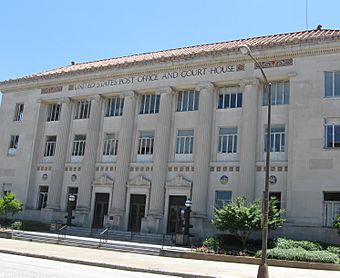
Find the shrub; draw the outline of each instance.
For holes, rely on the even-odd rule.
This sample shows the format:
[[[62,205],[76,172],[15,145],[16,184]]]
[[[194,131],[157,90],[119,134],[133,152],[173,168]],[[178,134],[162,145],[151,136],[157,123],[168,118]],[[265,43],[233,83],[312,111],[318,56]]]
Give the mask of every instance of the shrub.
[[[205,247],[211,250],[214,250],[216,252],[221,246],[221,238],[220,238],[217,236],[213,236],[208,238],[203,241],[203,247]]]
[[[296,240],[291,240],[283,238],[277,238],[274,246],[280,249],[303,248],[302,249],[309,251],[318,251],[323,249],[321,245],[318,243],[310,241]]]
[[[312,262],[329,263],[338,263],[339,259],[337,255],[327,251],[308,251],[301,248],[297,248],[285,249],[273,248],[275,249],[269,249],[267,253],[268,258],[273,259],[285,260],[300,261]],[[256,252],[256,257],[260,257],[261,255],[261,251]]]
[[[334,226],[337,230],[339,237],[340,235],[340,210],[337,214],[336,218],[334,222]]]
[[[338,255],[340,259],[340,247],[332,246],[328,246],[327,249],[327,251],[332,253]]]
[[[21,230],[22,228],[22,222],[20,221],[16,221],[11,224],[11,228],[14,230]]]

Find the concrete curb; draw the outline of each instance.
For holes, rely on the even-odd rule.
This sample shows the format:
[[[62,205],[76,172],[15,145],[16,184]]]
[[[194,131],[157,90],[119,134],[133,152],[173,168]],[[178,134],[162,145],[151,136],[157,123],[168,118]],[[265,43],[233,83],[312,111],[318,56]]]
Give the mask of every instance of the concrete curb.
[[[45,255],[26,252],[22,252],[18,251],[0,249],[0,253],[3,253],[15,255],[26,256],[36,258],[51,260],[69,263],[79,264],[107,268],[121,270],[136,272],[141,272],[155,274],[174,276],[177,276],[185,278],[217,278],[214,276],[210,276],[195,274],[191,274],[178,272],[174,272],[159,270],[155,269],[141,268],[111,264],[92,261],[79,260],[62,257]]]
[[[181,252],[166,250],[160,250],[160,256],[191,259],[202,260],[216,261],[223,262],[242,263],[247,264],[260,264],[261,259],[252,257],[235,256],[214,254],[198,253],[193,253]],[[340,264],[317,263],[309,262],[289,261],[268,259],[268,265],[271,266],[285,267],[296,268],[308,269],[321,270],[325,270],[340,271]]]

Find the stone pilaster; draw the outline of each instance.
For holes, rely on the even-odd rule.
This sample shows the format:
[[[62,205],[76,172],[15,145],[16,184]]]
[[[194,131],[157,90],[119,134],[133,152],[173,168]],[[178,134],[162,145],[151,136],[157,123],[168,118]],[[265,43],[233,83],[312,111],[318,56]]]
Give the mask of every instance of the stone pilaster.
[[[97,159],[98,143],[102,111],[102,102],[101,97],[98,95],[91,99],[91,105],[90,116],[88,122],[86,137],[86,142],[84,158],[83,158],[80,175],[77,204],[75,218],[75,223],[86,225],[88,220],[88,215],[90,208],[91,199],[92,193],[92,184],[94,179],[95,171],[95,167]]]
[[[26,209],[34,209],[36,205],[34,201],[36,196],[36,183],[37,165],[39,161],[39,155],[41,151],[43,143],[43,137],[47,112],[47,105],[43,101],[39,99],[36,104],[38,112],[35,125],[35,133],[34,131],[35,136],[33,139],[34,144],[32,152],[31,165],[29,180],[27,195],[26,200]]]
[[[240,146],[238,149],[240,150],[240,154],[239,158],[240,164],[239,184],[238,186],[237,195],[244,196],[248,202],[252,202],[254,200],[256,180],[256,160],[257,138],[258,101],[259,89],[259,81],[253,78],[251,79],[245,79],[241,81],[240,85],[243,91],[242,116],[240,138]]]
[[[58,124],[58,128],[56,146],[52,169],[51,174],[51,178],[49,188],[49,193],[47,207],[54,210],[60,210],[60,206],[61,194],[63,183],[65,164],[66,158],[70,127],[72,110],[72,104],[70,98],[65,98],[60,101],[61,106],[61,110],[60,119]]]
[[[210,83],[202,84],[195,89],[200,91],[198,115],[198,119],[195,131],[195,151],[193,184],[192,201],[192,219],[194,227],[193,232],[199,236],[202,230],[203,221],[206,217],[207,211],[207,200],[209,183],[210,169],[211,142],[212,132],[212,123],[214,107],[214,86]]]
[[[112,219],[110,221],[115,229],[123,229],[124,225],[123,221],[124,219],[126,196],[126,187],[129,174],[129,167],[133,142],[133,136],[135,117],[136,103],[136,99],[134,91],[129,91],[124,94],[124,104],[122,117],[121,122],[121,128],[119,133],[118,150],[117,155],[116,170],[114,186],[111,206],[109,214]]]
[[[160,95],[160,110],[155,132],[153,172],[151,187],[150,204],[147,217],[143,220],[142,227],[142,231],[149,232],[158,233],[162,227],[161,222],[163,218],[164,210],[164,204],[165,184],[167,176],[167,170],[169,155],[170,136],[172,113],[172,98],[173,100],[172,90],[169,86],[165,88],[160,88],[158,92]]]

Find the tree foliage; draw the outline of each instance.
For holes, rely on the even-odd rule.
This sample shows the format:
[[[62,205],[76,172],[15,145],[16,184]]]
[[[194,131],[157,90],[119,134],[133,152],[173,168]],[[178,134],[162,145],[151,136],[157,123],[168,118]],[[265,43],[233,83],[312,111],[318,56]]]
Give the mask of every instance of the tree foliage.
[[[7,193],[7,194],[0,198],[0,214],[2,222],[9,216],[11,215],[12,216],[18,213],[23,210],[22,209],[23,205],[21,201],[16,198],[15,194],[11,193]]]
[[[261,208],[259,201],[252,203],[247,204],[244,197],[237,197],[234,201],[228,204],[223,208],[215,210],[215,216],[213,222],[217,229],[221,231],[228,231],[241,241],[244,249],[247,241],[252,232],[256,231],[261,230],[261,219],[262,215]],[[269,229],[274,230],[281,226],[284,220],[282,217],[284,210],[278,209],[277,204],[277,200],[274,198],[272,198],[269,203],[269,212],[268,223]]]
[[[336,219],[334,223],[334,227],[337,228],[338,235],[340,236],[340,210],[337,214]]]

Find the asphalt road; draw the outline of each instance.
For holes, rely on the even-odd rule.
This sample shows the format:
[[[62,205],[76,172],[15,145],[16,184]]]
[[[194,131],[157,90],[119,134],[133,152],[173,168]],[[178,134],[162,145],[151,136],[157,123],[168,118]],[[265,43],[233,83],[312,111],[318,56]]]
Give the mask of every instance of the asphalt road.
[[[4,254],[0,253],[0,278],[42,278],[46,277],[51,278],[75,278],[79,277],[84,278],[92,278],[96,277],[105,278],[126,278],[130,277],[139,278],[173,278],[176,276],[169,276],[146,273],[134,272],[111,269],[77,264],[67,263],[55,261],[36,258],[14,255]]]

